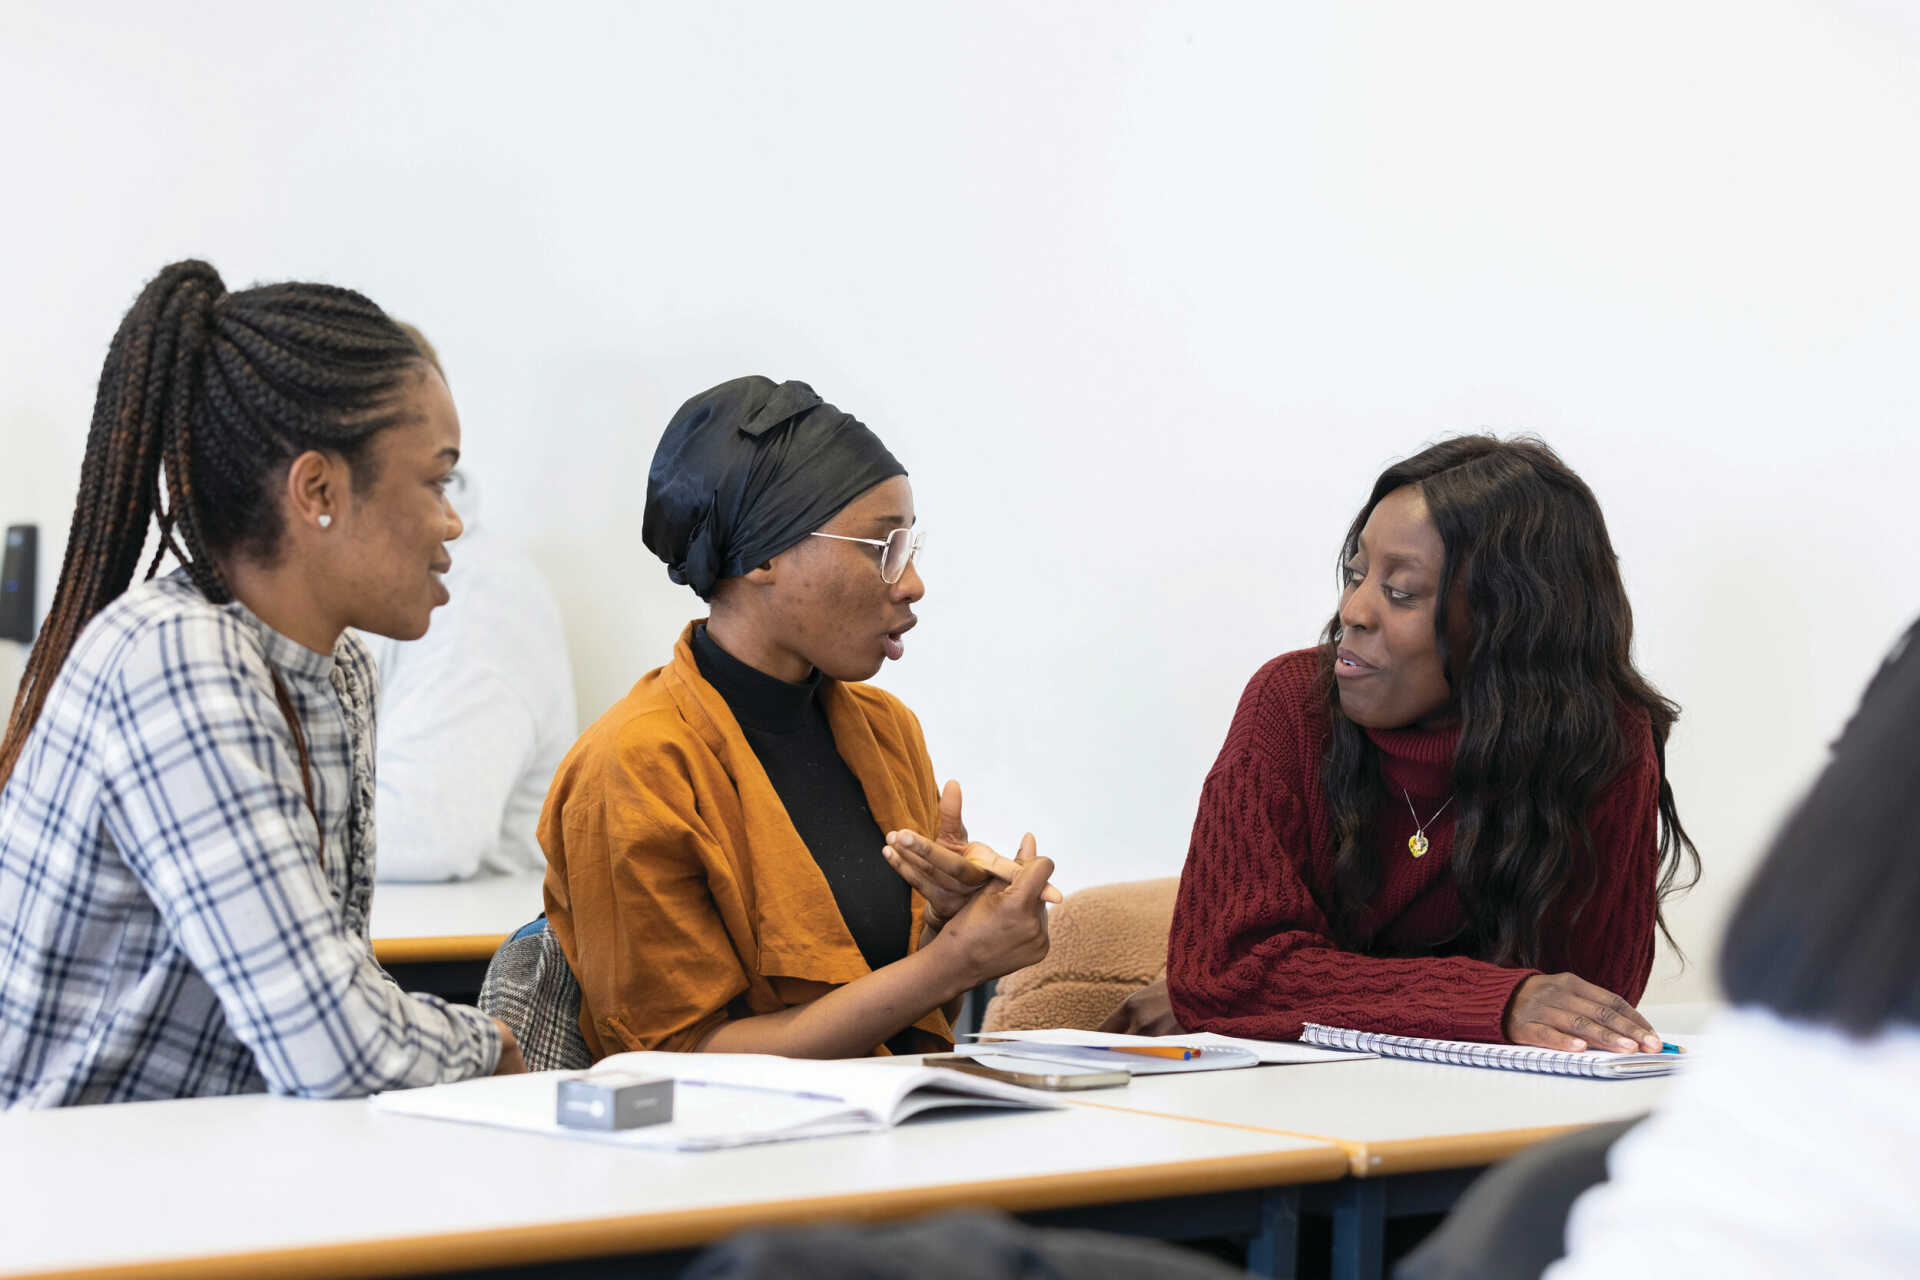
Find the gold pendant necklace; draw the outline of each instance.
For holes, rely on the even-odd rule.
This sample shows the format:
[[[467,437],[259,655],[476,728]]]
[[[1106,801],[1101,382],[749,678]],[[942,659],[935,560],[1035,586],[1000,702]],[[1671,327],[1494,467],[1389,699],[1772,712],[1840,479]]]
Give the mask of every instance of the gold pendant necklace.
[[[1424,831],[1424,827],[1437,820],[1451,803],[1454,796],[1450,795],[1447,800],[1425,823],[1421,822],[1411,803],[1410,794],[1403,787],[1403,796],[1416,825],[1416,832],[1408,839],[1408,848],[1412,858],[1419,859],[1429,850],[1430,842]]]

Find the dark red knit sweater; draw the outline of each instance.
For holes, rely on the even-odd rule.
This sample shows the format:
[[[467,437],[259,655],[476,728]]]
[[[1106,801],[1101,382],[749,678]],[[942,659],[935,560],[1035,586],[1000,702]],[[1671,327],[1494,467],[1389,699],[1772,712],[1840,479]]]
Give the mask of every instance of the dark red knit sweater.
[[[1305,649],[1276,658],[1256,673],[1243,696],[1222,750],[1205,782],[1170,935],[1168,981],[1173,1010],[1184,1028],[1271,1039],[1296,1037],[1306,1021],[1407,1035],[1502,1042],[1504,1013],[1518,983],[1538,970],[1502,967],[1458,953],[1465,913],[1449,873],[1456,807],[1425,827],[1432,847],[1417,861],[1406,848],[1415,826],[1400,791],[1404,786],[1423,820],[1447,802],[1458,729],[1371,731],[1391,797],[1376,826],[1386,873],[1365,926],[1368,954],[1342,950],[1333,942],[1323,904],[1330,901],[1333,865],[1331,824],[1319,770],[1331,729],[1324,704],[1313,696],[1318,654]],[[1589,826],[1601,863],[1598,889],[1571,931],[1549,916],[1550,963],[1637,1002],[1645,986],[1653,958],[1656,901],[1658,772],[1648,719],[1637,711],[1637,753],[1594,805]]]

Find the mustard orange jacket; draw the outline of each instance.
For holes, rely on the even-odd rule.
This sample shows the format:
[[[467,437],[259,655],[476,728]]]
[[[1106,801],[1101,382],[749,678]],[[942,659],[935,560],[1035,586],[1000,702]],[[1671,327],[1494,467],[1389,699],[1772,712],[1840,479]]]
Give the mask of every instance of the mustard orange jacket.
[[[549,863],[543,891],[549,921],[582,990],[581,1030],[596,1057],[627,1050],[692,1051],[723,1021],[800,1005],[870,972],[820,871],[723,698],[700,674],[690,648],[690,623],[667,665],[650,672],[584,733],[560,765],[544,807],[538,834]],[[858,780],[880,829],[934,832],[938,821],[938,793],[919,722],[897,698],[873,686],[825,680],[820,691],[837,749]],[[945,1016],[935,1008],[914,1024],[937,1042],[952,1040]],[[910,937],[917,946],[924,900],[914,893]],[[878,831],[872,856],[881,857]]]

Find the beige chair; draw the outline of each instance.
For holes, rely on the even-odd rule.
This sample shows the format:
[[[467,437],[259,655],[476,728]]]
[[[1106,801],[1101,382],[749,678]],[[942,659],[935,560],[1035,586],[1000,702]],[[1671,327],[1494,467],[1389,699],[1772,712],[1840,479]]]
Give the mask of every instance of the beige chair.
[[[1096,886],[1072,894],[1051,914],[1049,955],[1039,963],[1001,978],[982,1019],[982,1032],[1060,1027],[1093,1030],[1134,991],[1161,976],[1166,968],[1168,938],[1179,877],[1161,879]]]

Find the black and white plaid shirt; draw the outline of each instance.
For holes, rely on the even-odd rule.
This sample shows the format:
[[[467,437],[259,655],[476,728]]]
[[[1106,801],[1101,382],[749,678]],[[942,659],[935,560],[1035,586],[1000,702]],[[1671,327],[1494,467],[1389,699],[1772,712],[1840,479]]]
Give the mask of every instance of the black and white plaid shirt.
[[[373,880],[372,767],[376,673],[361,644],[347,636],[328,657],[274,632],[242,605],[213,606],[178,574],[133,587],[90,622],[69,656],[0,801],[0,1105],[45,1106],[254,1091],[333,1097],[467,1078],[492,1071],[502,1047],[496,1025],[479,1011],[400,991],[374,960],[366,927]],[[271,669],[278,668],[308,740],[325,867],[291,732],[277,702]]]

